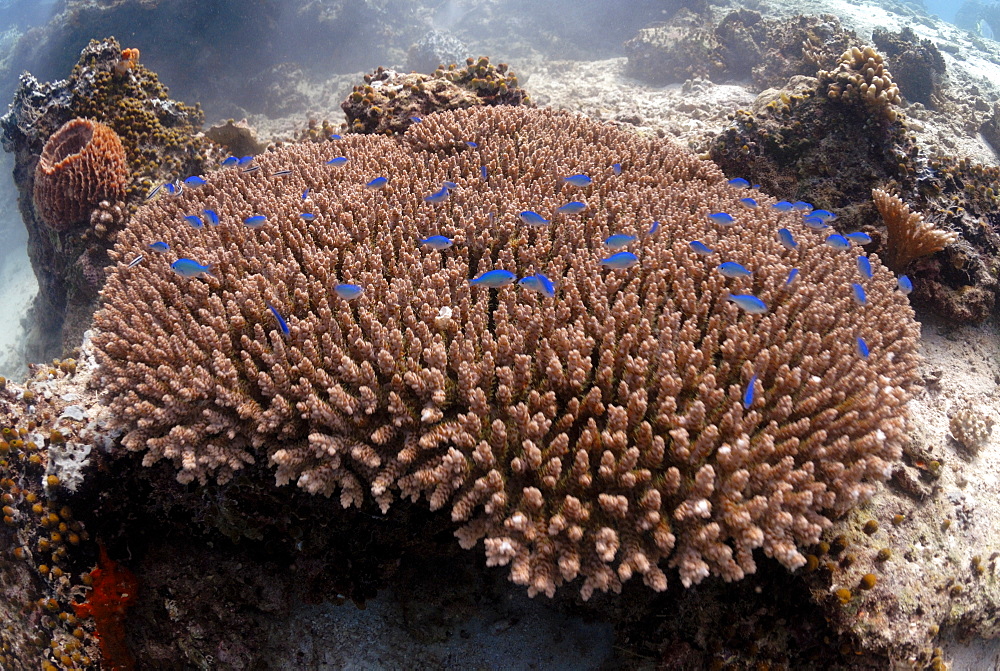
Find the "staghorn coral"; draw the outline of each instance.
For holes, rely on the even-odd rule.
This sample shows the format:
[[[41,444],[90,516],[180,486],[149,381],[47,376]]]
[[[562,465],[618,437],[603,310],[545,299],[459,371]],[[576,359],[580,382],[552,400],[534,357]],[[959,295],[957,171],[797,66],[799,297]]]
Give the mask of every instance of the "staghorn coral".
[[[803,242],[791,253],[774,239],[780,215],[768,209],[741,214],[739,227],[719,230],[705,220],[710,209],[736,209],[738,196],[715,166],[662,141],[639,137],[565,113],[498,107],[435,113],[397,138],[355,135],[336,143],[307,143],[259,156],[260,171],[214,173],[205,186],[141,208],[117,240],[118,264],[105,287],[106,306],[96,315],[99,379],[131,450],[145,450],[144,464],[170,458],[182,482],[231,479],[245,465],[265,460],[276,467],[276,480],[359,507],[370,494],[386,513],[396,496],[427,499],[432,509],[449,507],[463,548],[483,540],[489,565],[511,565],[511,579],[537,595],[582,576],[581,594],[613,589],[638,573],[653,590],[666,588],[664,568],[676,567],[685,586],[714,574],[733,581],[756,569],[755,548],[794,569],[806,563],[798,548],[816,542],[830,519],[867,497],[898,456],[905,426],[903,407],[914,387],[917,325],[891,274],[876,261],[865,307],[850,297],[853,263],[788,220]],[[495,267],[560,279],[555,300],[508,286],[497,291],[469,286],[468,278]],[[130,269],[124,264],[151,239],[164,239],[181,255],[214,264],[213,277],[181,279],[160,255]],[[612,232],[642,234],[655,216],[663,225],[635,247],[643,262],[625,272],[602,269],[602,239]],[[755,269],[752,279],[725,280],[689,248],[692,237]],[[550,228],[526,229],[516,214],[528,208],[547,213],[573,196],[587,199],[586,217],[557,216]],[[726,299],[728,291],[754,292],[771,306],[766,316],[746,315]],[[182,215],[205,207],[216,209],[223,223],[198,230],[176,224]],[[416,241],[431,234],[451,235],[457,244],[445,253],[423,249]],[[582,172],[595,179],[582,193],[566,191],[558,176]],[[447,178],[459,185],[441,206],[422,200]],[[331,288],[345,281],[366,287],[357,302],[342,301]],[[856,337],[864,337],[873,354],[865,360],[854,353]],[[257,213],[269,218],[259,231],[239,223]],[[284,314],[290,333],[283,337],[268,306]],[[792,291],[784,286],[791,266],[804,270]],[[748,409],[740,402],[751,379],[757,394]],[[336,152],[351,157],[343,168],[325,165]],[[363,188],[379,174],[389,179],[382,191]],[[287,167],[294,172],[280,181],[265,176]],[[318,215],[310,225],[298,217],[300,211]]]
[[[817,73],[817,77],[831,99],[838,100],[861,100],[891,122],[896,120],[898,113],[896,108],[901,102],[899,91],[884,63],[883,56],[867,45],[864,49],[853,47],[843,53],[836,68],[831,71],[822,70]]]
[[[66,230],[86,219],[99,202],[105,200],[118,201],[124,198],[129,175],[125,151],[116,133],[106,125],[89,119],[73,119],[65,124],[49,138],[44,147],[35,170],[33,194],[36,209],[41,219],[52,229]]]
[[[941,250],[958,239],[957,233],[942,230],[925,221],[920,213],[911,212],[908,206],[899,198],[879,189],[873,189],[872,197],[887,229],[887,239],[883,254],[886,265],[895,272],[903,272],[909,263],[915,259]]]

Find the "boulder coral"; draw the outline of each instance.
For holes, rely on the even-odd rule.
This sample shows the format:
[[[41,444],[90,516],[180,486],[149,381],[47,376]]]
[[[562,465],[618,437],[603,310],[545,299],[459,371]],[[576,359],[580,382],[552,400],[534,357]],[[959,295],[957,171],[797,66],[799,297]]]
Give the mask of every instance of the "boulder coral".
[[[795,213],[740,208],[741,191],[728,184],[718,168],[665,141],[635,135],[564,112],[485,106],[430,115],[398,137],[364,135],[287,147],[255,158],[259,170],[213,172],[206,184],[141,207],[118,238],[94,340],[100,369],[96,376],[130,450],[145,451],[144,463],[170,459],[183,482],[230,481],[248,464],[267,461],[279,486],[291,483],[349,506],[377,505],[391,516],[395,498],[426,499],[432,509],[449,509],[463,548],[483,541],[489,565],[510,565],[512,581],[547,595],[575,580],[585,598],[639,575],[653,590],[665,590],[669,568],[688,586],[712,575],[735,581],[756,570],[755,549],[794,570],[807,562],[799,549],[817,541],[832,519],[865,499],[888,474],[905,438],[905,405],[915,390],[918,325],[891,272],[872,257],[873,277],[860,278],[853,257],[862,251],[832,248]],[[469,279],[498,268],[522,277],[542,272],[554,281],[554,296],[513,284],[494,288],[471,285]],[[608,269],[605,237],[628,233],[637,264]],[[179,256],[212,266],[209,274],[186,278],[170,269]],[[219,224],[194,229],[182,218],[208,208],[219,214]],[[170,253],[130,263],[153,239],[170,243]],[[753,274],[729,279],[716,269],[721,261],[741,262]],[[530,209],[549,219],[547,226],[527,227],[519,214]],[[454,240],[450,249],[433,249],[419,242],[435,234]],[[735,225],[721,227],[706,216],[719,210],[735,213]],[[766,309],[745,312],[739,295],[754,295]],[[556,213],[568,200],[586,203],[583,213]],[[775,236],[784,226],[798,239],[793,249]],[[697,239],[713,251],[703,257],[689,243]],[[361,294],[338,291],[341,284],[359,285]],[[426,200],[453,181],[447,196]],[[851,284],[864,282],[861,302]]]

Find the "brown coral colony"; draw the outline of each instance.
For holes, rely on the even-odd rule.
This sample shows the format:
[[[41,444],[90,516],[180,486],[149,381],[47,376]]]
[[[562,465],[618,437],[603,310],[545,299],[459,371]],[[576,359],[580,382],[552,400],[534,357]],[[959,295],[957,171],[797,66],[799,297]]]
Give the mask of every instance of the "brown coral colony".
[[[129,173],[125,151],[116,133],[106,125],[87,119],[73,119],[65,124],[48,139],[44,146],[35,171],[33,196],[38,214],[49,227],[58,230],[66,230],[86,220],[92,209],[103,200],[114,202],[124,198]]]
[[[830,519],[868,496],[899,453],[905,430],[904,406],[915,385],[917,324],[891,273],[873,257],[873,277],[859,281],[852,250],[833,249],[792,214],[738,208],[740,195],[715,167],[664,141],[641,137],[565,113],[502,107],[433,113],[398,137],[354,136],[327,143],[306,143],[259,156],[256,172],[222,171],[204,185],[142,207],[117,239],[117,267],[105,287],[105,306],[96,318],[101,379],[130,449],[145,451],[145,463],[170,458],[183,481],[229,480],[243,465],[264,459],[276,468],[276,479],[359,506],[370,496],[387,513],[395,497],[426,498],[432,509],[449,507],[463,548],[483,540],[489,564],[510,566],[511,578],[536,595],[582,577],[581,594],[613,590],[637,574],[653,589],[665,590],[669,567],[689,586],[712,574],[734,581],[755,570],[755,548],[795,569],[807,562],[798,548],[816,543]],[[511,285],[493,289],[471,285],[468,278],[501,268],[521,277],[542,272],[557,282],[554,298]],[[616,269],[603,266],[604,239],[614,233],[633,235],[637,265]],[[169,267],[178,256],[213,264],[212,277],[181,277]],[[151,255],[134,268],[125,265],[155,240],[166,241],[175,256]],[[182,218],[205,209],[217,211],[221,223],[194,230]],[[755,295],[768,306],[764,314],[744,313],[729,297]],[[744,264],[753,274],[728,278],[715,269],[722,260]],[[529,209],[552,219],[547,226],[527,227],[517,214]],[[433,234],[450,237],[455,246],[439,251],[419,243]],[[346,301],[334,289],[343,282],[364,287],[361,297]],[[425,201],[447,180],[458,184],[443,203]],[[735,226],[717,226],[708,212],[739,212]],[[582,215],[555,213],[571,199],[587,202]],[[851,284],[863,280],[868,294],[862,305],[851,297]],[[800,242],[791,249],[774,237],[785,226]],[[590,185],[572,186],[560,178],[578,173],[594,178]],[[708,259],[691,249],[693,239],[714,250]],[[260,229],[242,223],[257,214],[268,218]],[[389,180],[382,190],[364,186],[380,175]],[[269,306],[288,322],[285,336]]]

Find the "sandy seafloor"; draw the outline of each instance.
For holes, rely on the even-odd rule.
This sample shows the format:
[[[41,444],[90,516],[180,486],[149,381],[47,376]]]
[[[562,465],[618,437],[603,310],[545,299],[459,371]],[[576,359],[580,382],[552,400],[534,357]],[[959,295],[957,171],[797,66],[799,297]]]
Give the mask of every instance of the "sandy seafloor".
[[[511,597],[518,602],[481,608],[441,640],[430,644],[412,635],[411,624],[402,620],[394,592],[386,590],[360,610],[352,605],[335,606],[331,604],[304,607],[272,634],[277,668],[403,668],[416,659],[430,660],[434,668],[602,668],[612,656],[613,634],[608,626],[566,619],[539,600]],[[974,520],[956,529],[955,543],[979,539],[988,544],[1000,527],[1000,430],[973,459],[959,452],[948,434],[948,415],[958,404],[971,402],[1000,423],[1000,335],[996,315],[984,326],[953,328],[929,316],[917,314],[923,323],[922,371],[926,379],[939,379],[912,402],[917,439],[948,455],[960,468],[947,468],[941,483],[947,499]],[[727,114],[750,106],[756,96],[744,83],[698,82],[654,88],[624,76],[625,57],[596,61],[562,61],[541,58],[509,62],[539,105],[571,109],[598,119],[635,127],[637,131],[670,137],[698,152],[705,150],[707,139],[725,127]],[[920,37],[953,45],[961,58],[943,50],[958,111],[945,117],[913,106],[907,110],[911,127],[925,147],[995,165],[998,157],[962,112],[962,94],[975,85],[986,100],[1000,100],[1000,43],[977,39],[950,24],[934,20],[920,21],[864,3],[835,0],[769,2],[766,15],[835,14],[865,42],[875,26],[897,31],[908,24]],[[25,236],[17,214],[11,179],[0,185],[0,251],[9,250],[0,260],[0,374],[18,378],[20,324],[36,286],[24,247]],[[300,117],[289,119],[249,118],[264,139],[281,136],[310,116],[340,119],[338,104],[363,73],[343,75],[307,87],[311,108]],[[1000,639],[959,642],[946,630],[938,640],[954,670],[1000,669]],[[945,561],[929,549],[923,561]],[[10,160],[5,156],[0,168],[9,172]]]

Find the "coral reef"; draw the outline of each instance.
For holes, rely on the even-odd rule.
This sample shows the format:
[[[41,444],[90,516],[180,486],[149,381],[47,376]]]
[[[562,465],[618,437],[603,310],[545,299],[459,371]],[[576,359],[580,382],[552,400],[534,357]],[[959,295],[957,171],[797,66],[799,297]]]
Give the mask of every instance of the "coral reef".
[[[37,214],[46,225],[55,230],[64,231],[87,219],[91,211],[103,200],[118,201],[123,200],[129,175],[125,151],[116,133],[106,125],[87,119],[73,119],[65,124],[48,139],[39,158],[34,177],[34,203]]]
[[[888,189],[899,193],[915,208],[961,236],[957,243],[914,263],[915,298],[940,313],[961,322],[981,322],[991,313],[997,290],[1000,218],[997,214],[996,168],[949,157],[928,156],[907,128],[908,121],[890,100],[898,97],[891,82],[886,80],[884,61],[869,49],[851,48],[836,73],[824,72],[822,84],[813,78],[793,77],[783,89],[763,91],[750,110],[736,110],[731,125],[714,140],[709,155],[728,175],[743,177],[760,184],[765,191],[789,200],[804,200],[838,213],[837,228],[843,231],[867,231],[873,238],[872,248],[884,247],[884,224],[871,199],[872,188]],[[874,66],[871,71],[873,89],[854,66],[871,59]]]
[[[776,214],[747,212],[732,231],[720,230],[705,218],[709,208],[737,208],[739,195],[713,166],[660,141],[642,138],[563,113],[497,106],[436,114],[409,128],[400,140],[373,135],[295,146],[258,157],[259,173],[216,172],[204,186],[141,209],[117,239],[117,266],[105,289],[107,306],[97,314],[100,385],[124,431],[123,445],[144,452],[144,464],[170,458],[181,481],[227,481],[244,468],[266,461],[276,467],[276,481],[328,496],[338,492],[342,506],[362,505],[370,494],[386,513],[397,495],[449,509],[463,548],[483,538],[489,564],[510,566],[513,581],[550,596],[559,585],[583,577],[581,591],[614,590],[636,573],[654,590],[667,587],[660,561],[690,585],[714,573],[732,581],[756,570],[755,548],[794,569],[806,563],[798,548],[816,542],[829,520],[865,499],[896,457],[905,434],[903,407],[915,387],[916,323],[890,272],[876,262],[865,306],[855,307],[849,291],[853,264],[790,221],[803,243],[792,255],[775,240]],[[497,268],[560,278],[557,298],[473,287],[467,278]],[[548,213],[571,196],[557,176],[584,172],[595,177],[582,194],[590,205],[585,218],[557,215],[550,228],[526,229],[516,212],[529,208]],[[613,232],[645,233],[654,215],[664,223],[635,247],[644,261],[624,272],[601,269],[602,238]],[[147,239],[163,239],[184,256],[215,265],[209,278],[179,278],[163,256],[125,267]],[[756,269],[752,279],[729,284],[687,246],[691,236]],[[765,316],[746,315],[725,298],[730,291],[755,292],[770,306]],[[207,207],[217,210],[223,223],[199,230],[175,224],[181,215]],[[454,236],[455,248],[445,253],[421,249],[418,240],[432,234]],[[424,202],[445,179],[458,184],[445,203]],[[358,283],[365,289],[354,303],[332,291],[338,283]],[[793,290],[784,287],[792,264],[805,269]],[[256,214],[268,217],[262,230],[239,223]],[[854,353],[859,336],[872,348],[870,359]],[[364,187],[378,174],[389,179],[383,190]],[[339,151],[350,158],[343,167],[326,165]]]
[[[910,208],[899,198],[880,189],[873,189],[872,198],[886,226],[887,236],[882,257],[886,265],[895,272],[902,273],[913,260],[940,251],[958,239],[958,234],[952,231],[944,231],[925,221],[920,213],[911,212]]]
[[[742,9],[726,14],[716,25],[710,15],[681,10],[668,22],[645,28],[625,44],[628,61],[627,73],[657,86],[699,77],[720,81],[726,79],[752,80],[756,87],[780,86],[794,75],[813,75],[820,67],[833,67],[837,58],[857,38],[849,31],[845,31],[836,16],[797,16],[782,20],[764,19],[758,12]]]
[[[122,49],[113,38],[88,44],[68,79],[44,84],[29,74],[23,75],[9,112],[0,119],[4,149],[15,156],[14,178],[21,195],[19,202],[22,218],[28,231],[28,252],[40,287],[30,312],[31,326],[26,347],[29,360],[44,360],[64,354],[78,345],[89,323],[104,279],[103,269],[108,261],[106,254],[131,205],[141,201],[154,184],[204,172],[219,153],[211,141],[198,134],[202,118],[199,110],[170,99],[159,80],[139,62],[138,49]],[[86,130],[83,124],[94,124],[96,141],[80,154],[56,155],[52,151],[73,149],[72,142],[60,145],[57,131],[75,119],[87,119],[69,124],[68,129]],[[91,164],[91,157],[104,163],[85,180],[79,169]],[[101,220],[84,226],[92,209]],[[71,178],[59,184],[60,174]]]
[[[365,85],[357,85],[341,106],[347,116],[348,130],[358,133],[377,133],[390,134],[402,132],[424,115],[437,111],[461,109],[485,105],[531,105],[528,94],[518,86],[518,79],[504,62],[493,66],[487,57],[467,59],[465,67],[459,68],[456,64],[442,65],[431,75],[413,73],[403,74],[380,67],[371,74],[365,76]]]

